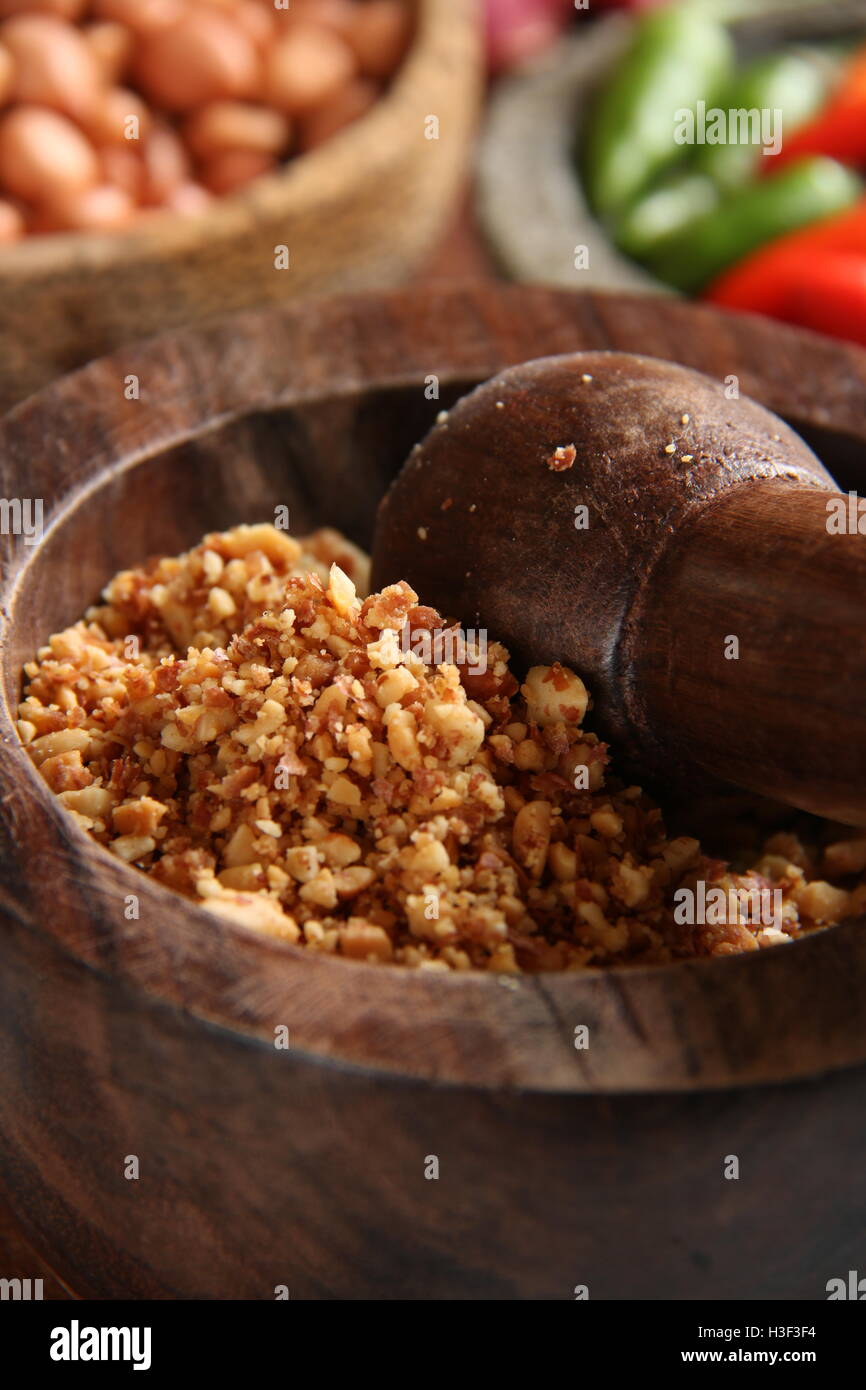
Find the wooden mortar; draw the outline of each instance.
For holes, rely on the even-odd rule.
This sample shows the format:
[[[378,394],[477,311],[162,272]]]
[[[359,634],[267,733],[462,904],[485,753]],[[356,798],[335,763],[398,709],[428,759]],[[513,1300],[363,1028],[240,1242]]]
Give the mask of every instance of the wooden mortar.
[[[285,307],[159,338],[92,364],[25,403],[0,424],[0,495],[45,499],[46,539],[35,549],[4,536],[0,800],[0,1169],[30,1243],[81,1297],[273,1298],[278,1283],[295,1297],[570,1298],[579,1283],[595,1298],[825,1298],[825,1281],[855,1267],[862,1254],[862,1173],[866,1164],[866,931],[858,920],[770,951],[667,968],[533,977],[442,976],[313,957],[216,919],[116,860],[70,823],[18,744],[13,722],[22,664],[49,634],[78,617],[115,570],[153,553],[176,553],[210,529],[267,516],[288,503],[297,532],[327,520],[369,545],[377,501],[438,410],[506,365],[551,353],[606,347],[682,360],[717,377],[738,373],[742,390],[794,422],[845,487],[861,481],[866,422],[866,357],[853,348],[681,303],[506,289],[383,295]],[[130,372],[142,380],[142,400],[125,401],[121,385]],[[728,1154],[740,1156],[740,1180],[723,1178]],[[275,1027],[289,1027],[290,1050],[274,1050]],[[123,1178],[128,1154],[140,1158],[139,1180]],[[439,1157],[439,1180],[424,1179],[428,1155]],[[125,918],[128,894],[139,897],[139,920]],[[589,1027],[589,1049],[574,1048],[577,1027]],[[439,400],[424,395],[429,375],[439,376]]]

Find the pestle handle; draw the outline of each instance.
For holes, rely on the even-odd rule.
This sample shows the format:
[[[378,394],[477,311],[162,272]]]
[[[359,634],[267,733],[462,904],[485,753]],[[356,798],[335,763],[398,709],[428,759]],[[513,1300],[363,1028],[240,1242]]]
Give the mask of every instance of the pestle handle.
[[[744,484],[723,493],[689,519],[668,545],[627,625],[619,649],[623,669],[629,673],[630,721],[653,746],[652,761],[657,770],[676,764],[678,781],[688,768],[699,769],[748,789],[844,823],[866,826],[866,535],[828,530],[828,504],[840,496],[776,480]]]
[[[728,399],[720,383],[665,362],[616,353],[581,353],[524,364],[498,376],[460,401],[415,450],[380,507],[373,553],[373,584],[408,578],[427,604],[506,643],[519,669],[557,659],[581,673],[594,697],[590,725],[613,743],[618,764],[634,775],[698,793],[715,777],[850,824],[866,825],[866,646],[860,637],[866,617],[866,536],[828,529],[827,501],[842,497],[818,460],[791,429],[753,401]]]

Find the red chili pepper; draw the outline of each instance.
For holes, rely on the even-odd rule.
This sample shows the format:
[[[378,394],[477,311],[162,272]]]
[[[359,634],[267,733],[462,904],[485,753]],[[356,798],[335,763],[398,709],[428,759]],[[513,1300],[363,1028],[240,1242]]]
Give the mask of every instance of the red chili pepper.
[[[769,243],[728,270],[707,288],[703,297],[725,307],[780,316],[787,301],[792,277],[808,278],[811,268],[833,254],[845,254],[866,259],[866,200],[862,200],[850,209],[838,215],[821,221]]]
[[[860,50],[846,67],[841,83],[821,112],[785,138],[778,154],[769,156],[761,163],[764,173],[809,154],[825,154],[846,163],[862,164],[866,159],[866,50]]]
[[[783,313],[779,316],[785,321],[866,346],[866,255],[835,253],[815,262],[807,276],[793,279]]]
[[[801,253],[797,260],[790,252],[778,261],[773,286],[772,316],[783,321],[866,346],[866,253],[828,252],[817,258],[808,258]],[[737,307],[756,307],[752,304]]]

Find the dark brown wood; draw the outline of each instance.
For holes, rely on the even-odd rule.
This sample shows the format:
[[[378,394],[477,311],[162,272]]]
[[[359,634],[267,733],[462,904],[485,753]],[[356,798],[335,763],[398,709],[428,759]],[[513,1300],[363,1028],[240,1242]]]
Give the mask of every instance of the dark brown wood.
[[[560,660],[585,678],[594,699],[593,723],[612,743],[633,777],[680,783],[686,796],[701,795],[709,775],[831,819],[866,825],[866,531],[829,532],[828,502],[843,501],[843,525],[851,509],[817,458],[780,418],[745,398],[728,399],[722,383],[665,362],[627,354],[589,352],[544,359],[507,369],[462,400],[416,448],[381,505],[374,544],[373,587],[406,578],[435,608],[497,637],[503,633],[520,668]],[[561,467],[553,456],[560,446],[573,452]]]
[[[690,519],[661,559],[630,629],[633,681],[643,703],[643,717],[669,732],[667,741],[686,771],[700,764],[725,779],[851,826],[866,824],[866,532],[828,533],[827,492],[775,480],[730,489]],[[727,634],[739,635],[738,660],[726,660],[724,652]],[[694,788],[694,773],[683,781]]]
[[[6,1277],[28,1278],[33,1281],[42,1280],[41,1291],[43,1299],[47,1301],[64,1301],[74,1297],[70,1290],[59,1281],[54,1271],[42,1256],[37,1253],[22,1234],[21,1219],[7,1193],[0,1189],[0,1266],[9,1273]],[[38,1288],[33,1283],[31,1290],[36,1293]]]
[[[823,1297],[826,1280],[855,1267],[862,1254],[862,1173],[866,1164],[866,932],[858,921],[755,956],[633,972],[520,978],[440,977],[312,957],[215,919],[112,858],[68,822],[18,746],[12,720],[21,664],[52,631],[77,617],[117,567],[195,542],[206,529],[267,516],[287,503],[297,530],[327,520],[369,544],[377,501],[411,447],[462,392],[514,361],[585,348],[637,349],[740,380],[743,389],[820,441],[829,468],[854,486],[866,432],[866,358],[858,351],[766,323],[722,316],[688,304],[498,288],[310,302],[159,338],[99,361],[26,402],[0,424],[0,497],[43,497],[48,533],[36,549],[4,537],[0,806],[0,1170],[34,1248],[80,1296],[270,1297],[281,1282],[297,1297],[571,1297],[575,1283],[587,1283],[592,1297]],[[741,1157],[741,1180],[723,1180],[725,1155]],[[123,1179],[125,1155],[140,1156],[140,1180]],[[273,1049],[275,1026],[290,1027],[290,1051]],[[140,377],[141,401],[123,398],[127,375]],[[426,1155],[440,1157],[440,1180],[424,1180]],[[576,1026],[589,1025],[590,1049],[574,1049]],[[124,918],[127,894],[139,896],[139,920]],[[439,377],[439,400],[424,395],[429,375]]]

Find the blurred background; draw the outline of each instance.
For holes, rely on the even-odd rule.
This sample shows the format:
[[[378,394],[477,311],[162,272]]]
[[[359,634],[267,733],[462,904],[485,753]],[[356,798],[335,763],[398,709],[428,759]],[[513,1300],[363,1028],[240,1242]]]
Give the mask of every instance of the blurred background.
[[[0,0],[0,408],[5,409],[62,371],[161,329],[295,296],[469,278],[518,280],[571,288],[689,295],[726,308],[759,313],[866,344],[866,0],[334,0]]]

